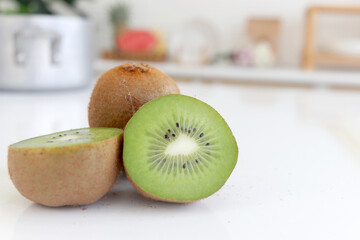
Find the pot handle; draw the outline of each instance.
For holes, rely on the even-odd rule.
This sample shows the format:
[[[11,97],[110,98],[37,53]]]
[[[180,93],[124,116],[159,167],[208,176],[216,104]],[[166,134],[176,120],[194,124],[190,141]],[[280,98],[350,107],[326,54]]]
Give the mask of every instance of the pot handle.
[[[14,34],[15,56],[15,63],[20,66],[25,66],[28,60],[27,49],[32,47],[30,42],[35,41],[38,39],[47,39],[50,43],[50,62],[55,65],[59,63],[59,54],[60,50],[61,36],[57,33],[49,31],[44,30],[34,26],[27,26],[22,29]]]

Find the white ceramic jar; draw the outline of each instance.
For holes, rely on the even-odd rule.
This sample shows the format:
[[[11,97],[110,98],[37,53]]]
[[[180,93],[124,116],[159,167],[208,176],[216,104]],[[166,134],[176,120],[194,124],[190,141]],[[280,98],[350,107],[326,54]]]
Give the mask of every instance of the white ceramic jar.
[[[51,90],[77,88],[87,85],[90,81],[92,77],[92,68],[93,52],[91,30],[90,23],[86,19],[78,17],[41,15],[0,15],[0,89],[11,90]]]

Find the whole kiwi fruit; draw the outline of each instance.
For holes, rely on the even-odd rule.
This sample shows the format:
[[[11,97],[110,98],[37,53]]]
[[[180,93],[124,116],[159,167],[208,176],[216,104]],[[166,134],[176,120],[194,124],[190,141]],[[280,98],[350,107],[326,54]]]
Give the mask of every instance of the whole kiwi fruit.
[[[29,139],[10,145],[8,152],[8,165],[10,177],[15,186],[22,195],[30,200],[40,204],[53,207],[71,205],[84,205],[92,203],[99,199],[109,191],[115,182],[120,170],[120,164],[122,152],[122,148],[123,130],[116,128],[87,128],[83,129],[77,129],[61,132],[51,134]]]
[[[104,73],[98,80],[93,90],[88,109],[88,119],[90,127],[107,127],[124,128],[129,120],[142,105],[158,97],[170,94],[179,94],[180,92],[178,87],[174,80],[154,67],[146,64],[134,64],[128,63],[111,69]]]

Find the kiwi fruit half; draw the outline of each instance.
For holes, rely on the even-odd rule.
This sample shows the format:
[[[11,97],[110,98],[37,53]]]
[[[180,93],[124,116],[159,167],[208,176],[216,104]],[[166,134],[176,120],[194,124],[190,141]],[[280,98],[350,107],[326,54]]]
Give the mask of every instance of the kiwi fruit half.
[[[90,101],[88,111],[88,119],[90,127],[114,127],[124,129],[125,125],[137,110],[145,103],[158,97],[170,94],[176,94],[180,93],[178,86],[173,79],[150,65],[144,64],[133,64],[130,63],[121,65],[107,71],[99,78],[93,90]]]
[[[27,198],[42,205],[50,206],[83,205],[89,204],[96,201],[109,191],[115,182],[120,169],[121,154],[123,130],[115,128],[85,128],[59,132],[25,140],[9,146],[8,153],[8,166],[11,179],[20,193]]]
[[[125,170],[129,180],[139,192],[145,196],[153,199],[171,202],[192,202],[210,196],[221,188],[228,179],[236,164],[238,156],[238,148],[234,137],[228,125],[217,111],[202,101],[187,96],[174,94],[165,96],[155,99],[141,107],[128,123],[124,132],[124,141],[123,158]]]

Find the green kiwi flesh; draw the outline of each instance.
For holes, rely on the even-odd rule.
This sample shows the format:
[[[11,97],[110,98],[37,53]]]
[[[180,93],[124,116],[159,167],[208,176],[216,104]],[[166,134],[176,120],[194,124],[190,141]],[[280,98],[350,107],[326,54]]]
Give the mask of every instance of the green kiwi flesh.
[[[155,199],[172,202],[190,202],[210,196],[221,188],[225,183],[235,167],[238,156],[238,148],[234,137],[228,125],[216,110],[200,100],[187,96],[174,94],[163,96],[149,102],[139,109],[126,126],[124,133],[124,143],[123,156],[124,166],[129,179],[138,191],[145,196]]]
[[[24,140],[14,144],[10,145],[10,148],[23,148],[58,147],[62,147],[75,145],[80,144],[87,144],[105,140],[118,135],[122,133],[123,130],[115,128],[97,127],[95,128],[90,128],[76,129],[54,133]]]

